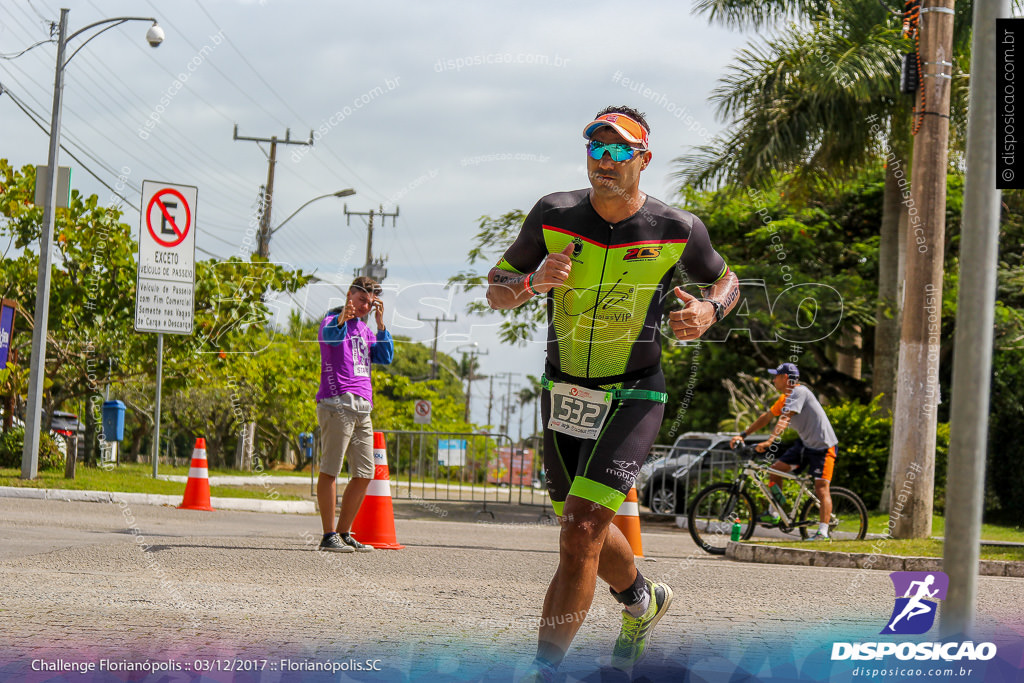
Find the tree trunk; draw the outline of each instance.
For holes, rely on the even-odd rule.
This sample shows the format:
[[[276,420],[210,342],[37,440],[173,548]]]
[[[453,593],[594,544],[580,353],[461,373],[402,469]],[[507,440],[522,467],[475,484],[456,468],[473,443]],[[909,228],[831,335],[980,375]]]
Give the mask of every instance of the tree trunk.
[[[909,220],[908,205],[901,203],[899,214],[898,229],[898,239],[899,243],[896,286],[896,335],[894,355],[897,360],[899,352],[899,340],[898,336],[902,326],[902,315],[905,285],[907,236],[909,229]],[[882,512],[889,512],[889,508],[891,496],[892,472],[894,463],[893,453],[895,448],[895,435],[893,431],[890,435],[890,445],[885,478],[883,484],[883,488],[878,508]],[[899,371],[898,361],[894,359],[894,367],[891,406],[895,409],[896,397],[898,390],[896,380]]]
[[[75,480],[76,468],[78,445],[78,438],[77,433],[70,437],[66,437],[66,446],[65,479]]]
[[[890,519],[893,536],[897,538],[926,538],[931,535],[932,522],[941,327],[948,130],[950,83],[949,77],[953,26],[952,14],[922,11],[920,33],[921,57],[924,66],[920,87],[924,92],[924,111],[934,115],[924,115],[915,141],[911,203],[908,207],[910,222],[906,245],[906,281],[899,360],[899,371],[893,430],[893,467]],[[953,8],[953,0],[935,0],[924,5]]]
[[[893,159],[887,163],[879,248],[878,301],[876,312],[875,342],[872,369],[872,396],[880,396],[879,405],[883,415],[890,415],[893,404],[899,342],[900,308],[898,295],[899,287],[899,267],[901,247],[899,228],[903,208],[901,198],[903,188],[909,186],[909,170],[898,156],[894,155]]]
[[[144,462],[141,452],[142,441],[147,430],[145,425],[143,422],[133,433],[130,451],[130,461],[138,463]]]
[[[85,451],[83,455],[83,461],[86,466],[95,466],[98,461],[98,449],[99,445],[98,430],[102,427],[97,423],[95,411],[92,408],[91,395],[86,397],[85,414]]]
[[[255,434],[255,422],[246,422],[241,425],[240,434],[235,454],[234,465],[234,469],[245,471],[251,470],[253,465],[253,458]]]
[[[2,429],[3,433],[9,432],[13,425],[13,418],[16,407],[16,401],[14,393],[4,397],[4,413]]]
[[[837,353],[836,370],[856,380],[860,380],[862,373],[862,357],[858,352],[849,353],[841,351]],[[860,326],[858,324],[850,331],[844,334],[840,341],[840,347],[847,349],[854,349],[858,350],[862,349],[863,339]]]

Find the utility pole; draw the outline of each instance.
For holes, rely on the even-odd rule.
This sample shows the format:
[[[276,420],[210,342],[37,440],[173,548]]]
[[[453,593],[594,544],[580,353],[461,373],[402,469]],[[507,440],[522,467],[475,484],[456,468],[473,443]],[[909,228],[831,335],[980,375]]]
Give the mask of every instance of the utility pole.
[[[507,431],[510,427],[511,405],[511,393],[512,377],[519,376],[523,373],[513,372],[505,372],[495,375],[501,378],[507,378],[506,396],[502,413],[503,425]],[[488,421],[490,424],[490,407]],[[493,378],[492,380],[492,395],[493,393]]]
[[[489,388],[489,395],[487,417],[487,424],[489,427],[493,424],[491,420],[492,416],[492,411],[494,392],[494,376],[493,373],[490,377]]]
[[[906,274],[893,431],[893,465],[890,513],[895,519],[891,533],[894,538],[928,538],[932,530],[935,446],[939,392],[939,356],[940,346],[948,148],[954,0],[924,0],[920,14],[921,98],[914,114],[920,125],[914,141],[911,197],[908,201],[909,223],[906,240]]]
[[[942,637],[973,636],[977,599],[979,543],[983,505],[993,337],[993,327],[999,235],[1000,195],[996,179],[997,68],[1006,66],[997,62],[997,43],[1005,40],[1000,20],[1010,16],[1009,0],[991,1],[973,5],[970,93],[957,314],[950,423],[950,441],[946,496],[946,526],[942,568],[949,578],[949,590],[941,612]]]
[[[355,276],[368,276],[379,283],[383,281],[387,274],[387,270],[384,266],[385,257],[373,258],[372,248],[374,215],[380,215],[382,227],[387,217],[392,217],[393,228],[400,209],[396,206],[395,213],[386,213],[381,205],[377,211],[371,210],[367,212],[350,212],[346,205],[343,209],[349,226],[351,216],[368,216],[366,261],[363,267],[355,270]]]
[[[448,320],[445,314],[445,317],[424,318],[417,314],[417,320],[425,322],[434,321],[434,332],[432,358],[432,364],[431,379],[437,379],[437,348],[439,332],[438,328],[441,322],[457,322],[457,317]]]
[[[274,187],[274,176],[276,164],[277,143],[309,146],[313,146],[313,133],[311,129],[309,139],[304,141],[290,139],[290,129],[286,129],[286,134],[283,140],[275,136],[268,138],[247,137],[238,135],[238,127],[236,123],[234,127],[233,139],[242,141],[265,142],[270,144],[270,151],[268,157],[268,172],[264,195],[258,239],[257,254],[265,259],[269,259],[270,224]]]

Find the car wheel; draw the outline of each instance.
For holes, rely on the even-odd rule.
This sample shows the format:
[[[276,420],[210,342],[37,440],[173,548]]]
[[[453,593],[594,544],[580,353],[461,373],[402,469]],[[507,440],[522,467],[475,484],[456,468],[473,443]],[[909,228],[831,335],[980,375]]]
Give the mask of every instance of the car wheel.
[[[656,487],[651,490],[649,507],[652,512],[659,514],[675,514],[677,497],[674,489],[666,486]]]

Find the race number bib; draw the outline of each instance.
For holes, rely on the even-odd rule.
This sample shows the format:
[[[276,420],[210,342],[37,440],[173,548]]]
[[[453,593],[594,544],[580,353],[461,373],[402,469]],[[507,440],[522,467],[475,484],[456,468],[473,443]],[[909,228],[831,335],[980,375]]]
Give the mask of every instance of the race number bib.
[[[358,377],[370,377],[370,356],[368,344],[362,336],[355,336],[352,341],[352,350],[353,376]]]
[[[565,383],[554,383],[551,388],[551,414],[547,425],[549,429],[582,439],[596,439],[609,413],[613,393],[604,391],[584,388]]]

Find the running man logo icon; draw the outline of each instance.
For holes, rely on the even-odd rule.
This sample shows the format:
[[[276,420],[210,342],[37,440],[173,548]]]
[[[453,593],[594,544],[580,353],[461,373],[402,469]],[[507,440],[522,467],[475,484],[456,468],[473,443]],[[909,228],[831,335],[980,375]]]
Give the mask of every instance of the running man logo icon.
[[[893,583],[896,597],[893,611],[886,626],[880,633],[906,635],[923,634],[933,627],[938,605],[937,600],[944,600],[948,589],[949,577],[943,572],[894,572],[889,575]]]

